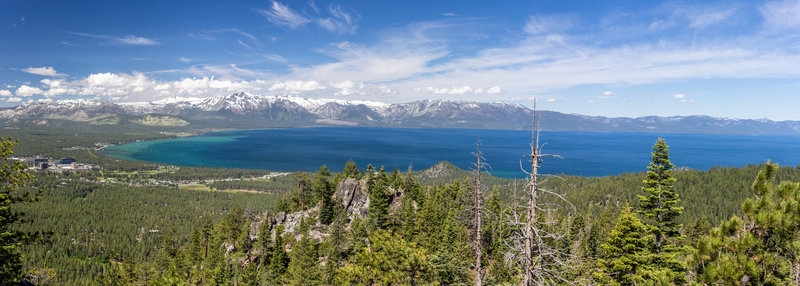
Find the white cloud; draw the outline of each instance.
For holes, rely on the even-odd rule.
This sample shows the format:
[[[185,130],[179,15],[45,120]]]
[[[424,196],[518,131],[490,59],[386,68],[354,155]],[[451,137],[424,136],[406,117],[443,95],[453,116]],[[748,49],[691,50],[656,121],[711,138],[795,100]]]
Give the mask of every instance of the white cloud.
[[[398,91],[394,89],[390,88],[386,86],[379,86],[379,91],[383,94],[391,95],[395,95],[398,94]]]
[[[695,28],[703,28],[724,22],[732,16],[736,10],[736,8],[729,8],[731,9],[717,10],[707,11],[703,11],[699,13],[690,13],[687,15],[690,21],[689,26]]]
[[[765,21],[765,23],[775,28],[782,29],[792,29],[800,26],[800,5],[800,1],[796,0],[787,0],[785,1],[776,1],[765,4],[760,10]]]
[[[684,94],[674,94],[673,97],[677,99],[681,99],[686,97],[686,95]]]
[[[92,74],[87,77],[86,80],[89,86],[94,87],[119,87],[128,84],[128,78],[116,74],[110,73],[99,73],[97,74]]]
[[[261,9],[255,11],[266,17],[268,21],[279,26],[295,29],[313,22],[322,28],[332,32],[344,34],[353,34],[358,27],[357,21],[359,15],[346,11],[339,5],[332,5],[325,11],[321,11],[317,5],[313,2],[309,2],[309,6],[317,15],[311,15],[300,13],[288,7],[288,5],[273,1],[271,9],[267,10]],[[324,15],[319,15],[324,12]]]
[[[612,91],[605,91],[604,93],[603,91],[603,96],[608,97],[612,97],[616,95],[616,93]]]
[[[184,63],[188,63],[193,61],[192,59],[184,57],[179,57],[177,60]]]
[[[345,96],[355,94],[359,94],[364,95],[362,94],[366,94],[360,90],[365,87],[365,83],[358,83],[351,81],[348,80],[340,82],[331,82],[332,87],[340,89],[335,95],[341,95]]]
[[[64,81],[62,80],[43,79],[40,82],[46,85],[51,88],[55,88],[61,86]]]
[[[8,90],[0,90],[0,96],[5,97],[11,97],[12,95],[12,93]]]
[[[498,86],[494,86],[490,88],[485,92],[488,94],[494,95],[495,94],[501,94],[503,92],[501,88]]]
[[[22,71],[27,73],[45,76],[54,77],[59,77],[66,76],[66,74],[61,74],[56,71],[53,67],[27,67],[29,68],[22,69]]]
[[[524,28],[525,32],[532,35],[537,35],[550,33],[567,29],[570,25],[570,22],[563,18],[554,17],[538,16],[530,16]]]
[[[115,38],[113,39],[115,44],[124,45],[135,45],[144,46],[159,45],[160,43],[152,39],[141,37],[128,35],[120,38]]]
[[[270,60],[277,62],[283,63],[287,63],[288,61],[287,59],[280,55],[273,53],[269,54],[264,54],[263,57]]]
[[[122,45],[145,46],[159,45],[162,44],[153,39],[137,36],[127,35],[120,37],[105,35],[94,34],[75,32],[67,32],[74,35],[92,38],[98,39],[102,39],[109,40],[103,44],[112,45]]]
[[[309,81],[292,80],[294,81],[289,81],[277,82],[269,87],[269,91],[281,91],[293,93],[312,91],[321,90],[326,88],[321,85],[316,81],[313,80]]]
[[[463,85],[465,86],[454,86],[451,88],[437,88],[429,87],[428,86],[427,91],[434,94],[440,94],[457,95],[461,95],[473,93],[474,90],[469,86]]]
[[[22,98],[18,97],[11,97],[7,99],[7,102],[11,103],[16,102],[21,102],[22,100]]]
[[[28,97],[45,93],[40,89],[35,87],[31,87],[27,85],[22,85],[15,92],[17,96],[24,97]]]
[[[557,101],[556,98],[549,98],[548,97],[547,102],[553,103]]]
[[[332,32],[344,34],[353,34],[359,25],[354,23],[353,17],[349,13],[344,11],[339,5],[331,5],[329,8],[330,17],[323,18],[317,19],[317,23],[322,27]]]
[[[273,0],[271,10],[256,10],[261,14],[266,17],[268,21],[274,24],[281,26],[288,27],[293,29],[303,25],[312,21],[310,19],[296,12],[287,6]]]

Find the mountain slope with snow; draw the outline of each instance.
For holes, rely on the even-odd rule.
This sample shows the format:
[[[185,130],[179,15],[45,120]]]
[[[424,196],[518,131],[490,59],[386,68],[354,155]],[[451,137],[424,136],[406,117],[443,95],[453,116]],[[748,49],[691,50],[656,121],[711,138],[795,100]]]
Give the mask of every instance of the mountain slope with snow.
[[[66,100],[28,104],[0,110],[0,121],[8,126],[30,122],[46,123],[43,119],[88,122],[95,118],[114,116],[115,120],[103,120],[104,124],[115,124],[145,122],[145,116],[169,116],[176,122],[187,122],[185,128],[196,129],[225,128],[229,129],[319,126],[356,126],[448,128],[521,129],[530,129],[531,110],[521,105],[498,102],[489,103],[440,100],[423,100],[399,104],[364,101],[350,101],[338,99],[308,99],[289,95],[269,96],[235,93],[229,95],[203,98],[173,97],[151,102],[113,103],[97,100]],[[538,111],[543,130],[564,131],[600,131],[700,133],[721,134],[800,134],[800,121],[780,121],[720,118],[705,116],[641,117],[637,118],[589,116],[548,111]]]

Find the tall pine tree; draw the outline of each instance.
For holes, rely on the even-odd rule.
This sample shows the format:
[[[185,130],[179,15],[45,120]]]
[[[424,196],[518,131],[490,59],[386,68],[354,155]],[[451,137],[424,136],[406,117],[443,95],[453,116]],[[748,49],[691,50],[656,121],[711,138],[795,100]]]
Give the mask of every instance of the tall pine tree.
[[[676,218],[682,214],[683,208],[679,206],[680,202],[679,196],[674,190],[674,184],[676,180],[672,175],[673,164],[669,161],[669,150],[663,138],[659,138],[652,148],[652,160],[647,168],[646,176],[642,189],[646,195],[639,195],[640,205],[639,213],[645,216],[644,222],[647,224],[649,232],[654,236],[650,247],[655,256],[651,262],[653,266],[651,275],[662,281],[680,284],[685,282],[685,267],[679,256],[683,252],[676,242],[680,237],[679,229],[683,226],[677,223]]]
[[[640,201],[640,209],[639,213],[646,217],[654,237],[654,245],[653,249],[655,253],[659,253],[665,248],[669,248],[673,242],[665,240],[678,236],[681,225],[677,224],[676,219],[682,212],[684,208],[677,206],[681,201],[674,189],[673,185],[676,180],[672,175],[673,164],[669,161],[669,150],[663,138],[659,138],[653,147],[652,160],[647,168],[646,177],[642,189],[645,193],[645,196],[639,195],[638,197]]]
[[[11,209],[11,205],[29,200],[28,194],[17,192],[22,187],[33,177],[24,170],[26,166],[19,161],[8,159],[13,153],[13,148],[19,143],[9,137],[8,139],[0,138],[0,179],[0,285],[12,285],[20,282],[23,276],[21,256],[17,249],[26,240],[27,234],[19,232],[11,227],[13,223],[17,222],[21,218],[22,214]]]

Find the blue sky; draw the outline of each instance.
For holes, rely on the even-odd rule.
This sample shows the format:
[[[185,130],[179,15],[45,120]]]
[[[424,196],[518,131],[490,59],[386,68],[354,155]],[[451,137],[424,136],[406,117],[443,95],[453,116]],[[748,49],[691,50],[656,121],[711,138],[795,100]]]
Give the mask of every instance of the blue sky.
[[[530,106],[535,97],[541,109],[602,116],[696,115],[800,121],[800,0],[780,1],[392,1],[63,1],[8,0],[0,2],[0,107],[32,102],[79,98],[98,98],[115,102],[156,100],[171,97],[202,97],[242,91],[266,95],[289,94],[305,97],[404,102],[422,99],[441,99],[515,102]]]

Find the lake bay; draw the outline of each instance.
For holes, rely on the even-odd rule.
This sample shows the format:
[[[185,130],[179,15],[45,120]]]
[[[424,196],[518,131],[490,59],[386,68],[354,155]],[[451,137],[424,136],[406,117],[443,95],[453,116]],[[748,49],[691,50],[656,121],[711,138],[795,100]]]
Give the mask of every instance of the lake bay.
[[[385,165],[388,171],[395,167],[405,172],[411,164],[414,170],[425,169],[441,161],[448,161],[461,168],[471,169],[477,140],[481,140],[481,149],[493,175],[506,178],[525,177],[519,166],[531,166],[524,155],[530,153],[531,132],[522,130],[429,129],[369,128],[361,127],[320,127],[213,132],[198,136],[131,143],[105,148],[103,154],[116,158],[188,166],[222,167],[267,169],[273,171],[313,171],[324,165],[333,170],[340,171],[348,160],[354,160],[362,170],[369,164],[377,166]],[[670,147],[670,160],[677,166],[706,170],[715,166],[737,167],[748,164],[759,164],[771,159],[778,164],[796,166],[800,161],[800,136],[774,135],[725,135],[656,133],[548,132],[541,132],[542,153],[560,155],[564,158],[544,158],[543,173],[591,176],[617,175],[621,173],[645,171],[650,159],[651,147],[660,136]]]

